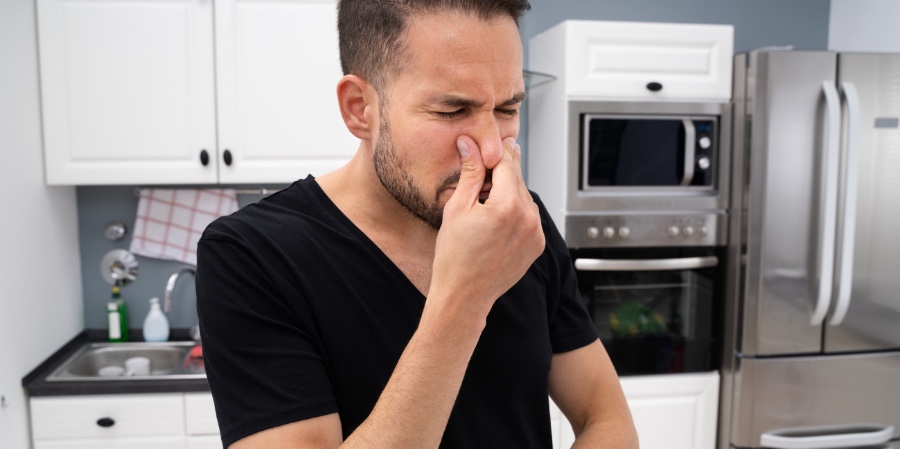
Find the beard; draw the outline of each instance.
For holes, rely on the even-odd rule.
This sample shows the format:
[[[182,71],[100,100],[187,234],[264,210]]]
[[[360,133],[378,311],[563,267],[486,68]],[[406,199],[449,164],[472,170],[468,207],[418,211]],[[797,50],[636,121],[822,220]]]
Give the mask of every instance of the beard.
[[[441,192],[449,186],[458,182],[460,175],[459,171],[446,177],[441,183],[430,201],[417,190],[415,180],[406,169],[403,162],[397,154],[391,135],[386,115],[382,114],[382,120],[379,130],[379,138],[375,145],[373,158],[375,171],[382,185],[396,201],[416,217],[434,230],[440,230],[443,216],[443,206],[439,202]]]

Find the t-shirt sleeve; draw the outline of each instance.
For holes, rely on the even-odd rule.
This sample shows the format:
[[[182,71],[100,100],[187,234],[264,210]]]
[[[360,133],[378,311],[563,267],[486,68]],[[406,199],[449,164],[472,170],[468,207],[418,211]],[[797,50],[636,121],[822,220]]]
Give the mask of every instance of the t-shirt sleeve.
[[[566,244],[549,214],[537,195],[533,193],[534,198],[539,207],[546,239],[548,263],[550,267],[548,271],[552,273],[553,285],[558,295],[555,302],[549,310],[550,339],[553,353],[561,353],[580,348],[596,341],[598,337],[595,327],[584,302],[579,292],[575,270]]]
[[[224,446],[259,431],[296,421],[338,412],[311,312],[305,314],[303,297],[292,297],[289,302],[273,278],[273,267],[245,240],[233,232],[221,232],[215,222],[206,232],[198,245],[198,260],[196,282],[198,312],[203,342],[205,367]]]

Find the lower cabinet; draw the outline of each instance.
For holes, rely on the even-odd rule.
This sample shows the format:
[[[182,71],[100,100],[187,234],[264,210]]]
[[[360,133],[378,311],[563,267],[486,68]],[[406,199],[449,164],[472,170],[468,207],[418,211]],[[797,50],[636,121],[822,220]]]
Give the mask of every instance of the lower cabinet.
[[[715,447],[716,441],[719,388],[719,372],[621,377],[620,381],[625,395],[639,436],[641,449],[711,449]],[[574,442],[575,435],[568,421],[551,400],[550,410],[554,449],[570,448]]]
[[[33,445],[34,449],[79,449],[83,448],[102,449],[124,448],[135,449],[194,449],[223,448],[219,437],[211,395],[207,393],[168,393],[163,394],[107,395],[91,395],[31,398],[30,402]]]
[[[30,399],[33,449],[222,449],[211,393],[170,393],[157,394],[38,397]],[[684,374],[622,377],[620,381],[631,411],[639,436],[641,449],[710,449],[715,447],[717,425],[719,378],[718,372]],[[550,415],[554,449],[570,448],[576,437],[567,419],[551,400]]]

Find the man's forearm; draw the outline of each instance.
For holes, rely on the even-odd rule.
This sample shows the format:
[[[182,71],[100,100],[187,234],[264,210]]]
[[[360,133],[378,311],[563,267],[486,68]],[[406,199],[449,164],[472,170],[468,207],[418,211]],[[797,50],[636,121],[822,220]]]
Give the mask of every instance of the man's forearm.
[[[576,439],[571,449],[595,449],[599,448],[608,449],[639,449],[638,438],[636,434],[631,432],[629,427],[624,425],[596,425],[585,429]]]
[[[595,449],[599,448],[608,449],[639,449],[638,437],[631,421],[624,419],[611,419],[588,422],[577,436],[571,449]]]
[[[457,396],[466,370],[485,323],[484,318],[464,319],[442,317],[439,312],[429,313],[427,306],[420,325],[405,349],[389,381],[370,415],[347,439],[340,447],[345,449],[362,448],[370,449],[379,448],[418,449],[438,447]]]

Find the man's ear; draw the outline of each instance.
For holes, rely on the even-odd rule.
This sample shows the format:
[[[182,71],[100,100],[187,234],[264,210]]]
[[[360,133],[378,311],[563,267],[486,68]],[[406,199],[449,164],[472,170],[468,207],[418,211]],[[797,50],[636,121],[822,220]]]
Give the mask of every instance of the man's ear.
[[[337,94],[341,113],[346,126],[353,135],[362,140],[371,140],[373,128],[377,126],[376,119],[373,114],[377,109],[377,97],[372,86],[364,79],[356,75],[345,75],[340,80],[337,86]]]

